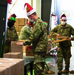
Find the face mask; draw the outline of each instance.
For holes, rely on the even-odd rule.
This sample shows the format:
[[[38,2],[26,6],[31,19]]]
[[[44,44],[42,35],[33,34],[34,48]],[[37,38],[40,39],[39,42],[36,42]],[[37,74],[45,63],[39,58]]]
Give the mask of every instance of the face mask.
[[[34,22],[33,18],[32,20],[30,19],[31,22]]]
[[[10,28],[15,24],[13,22],[9,21],[8,24],[9,28]]]
[[[67,22],[61,21],[61,25],[65,25],[66,23]]]
[[[31,27],[31,31],[33,28],[34,27]]]

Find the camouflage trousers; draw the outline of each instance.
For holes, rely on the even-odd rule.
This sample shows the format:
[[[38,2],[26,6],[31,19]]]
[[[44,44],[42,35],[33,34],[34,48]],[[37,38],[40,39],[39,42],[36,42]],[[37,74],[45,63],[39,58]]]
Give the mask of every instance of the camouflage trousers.
[[[71,51],[71,48],[69,47],[62,47],[58,46],[58,49],[57,54],[58,60],[57,64],[58,66],[58,70],[62,70],[63,68],[63,58],[65,62],[65,70],[69,70],[70,64]]]
[[[45,55],[44,54],[46,53],[42,52],[37,52],[39,53],[34,53],[34,74],[37,75],[44,75],[44,69],[48,70],[49,69],[46,63],[45,62]],[[47,66],[47,67],[46,68],[46,66]]]
[[[11,51],[11,42],[10,41],[6,41],[4,44],[4,53],[12,52]]]

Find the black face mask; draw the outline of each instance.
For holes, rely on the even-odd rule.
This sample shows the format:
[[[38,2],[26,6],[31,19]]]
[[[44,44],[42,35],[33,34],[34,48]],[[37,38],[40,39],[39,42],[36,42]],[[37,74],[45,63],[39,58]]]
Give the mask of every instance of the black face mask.
[[[14,23],[9,21],[8,24],[9,28],[11,28],[14,24]]]

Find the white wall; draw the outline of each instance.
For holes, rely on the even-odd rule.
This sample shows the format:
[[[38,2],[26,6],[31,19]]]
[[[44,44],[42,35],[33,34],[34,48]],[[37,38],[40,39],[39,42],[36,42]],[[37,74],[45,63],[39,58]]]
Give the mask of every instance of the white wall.
[[[67,23],[73,26],[74,28],[74,0],[62,0],[61,7],[61,14],[64,14],[62,13],[66,14],[67,18]]]
[[[54,0],[52,0],[51,7],[51,13],[54,12]]]
[[[33,7],[36,12],[36,0],[33,0]]]
[[[41,0],[33,0],[33,8],[35,9],[38,16],[41,17]]]
[[[74,10],[74,0],[62,0],[61,6],[61,10]]]
[[[38,16],[41,17],[41,0],[36,0],[36,11]]]
[[[12,4],[9,4],[9,8],[8,8],[8,11],[10,11],[10,13],[8,13],[8,18],[11,14],[15,13],[17,15],[17,18],[27,18],[26,9],[24,9],[24,5],[25,3],[29,3],[31,5],[31,0],[12,0]],[[34,8],[34,10],[36,10],[38,16],[41,17],[41,0],[33,0],[33,8]],[[17,3],[14,5],[15,2]],[[17,2],[16,1],[17,1]]]
[[[63,13],[66,14],[67,18],[67,23],[71,25],[73,28],[74,26],[74,0],[62,0],[61,7],[61,11],[63,15]],[[74,41],[70,41],[72,42],[72,46],[74,47]]]
[[[26,15],[26,9],[24,9],[24,4],[27,3],[31,4],[31,0],[12,0],[12,4],[9,4],[9,10],[8,11],[10,11],[10,13],[8,14],[8,18],[10,16],[10,14],[12,14],[15,13],[17,15],[17,18],[27,18],[27,15]],[[17,3],[14,5],[15,2]],[[16,1],[17,1],[17,2]]]

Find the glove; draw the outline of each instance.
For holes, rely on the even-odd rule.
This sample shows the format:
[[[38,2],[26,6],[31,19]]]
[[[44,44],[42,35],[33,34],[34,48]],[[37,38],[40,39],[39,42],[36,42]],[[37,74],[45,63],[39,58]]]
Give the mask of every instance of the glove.
[[[26,45],[29,45],[30,47],[31,42],[29,41],[27,41],[23,43],[24,47]]]

